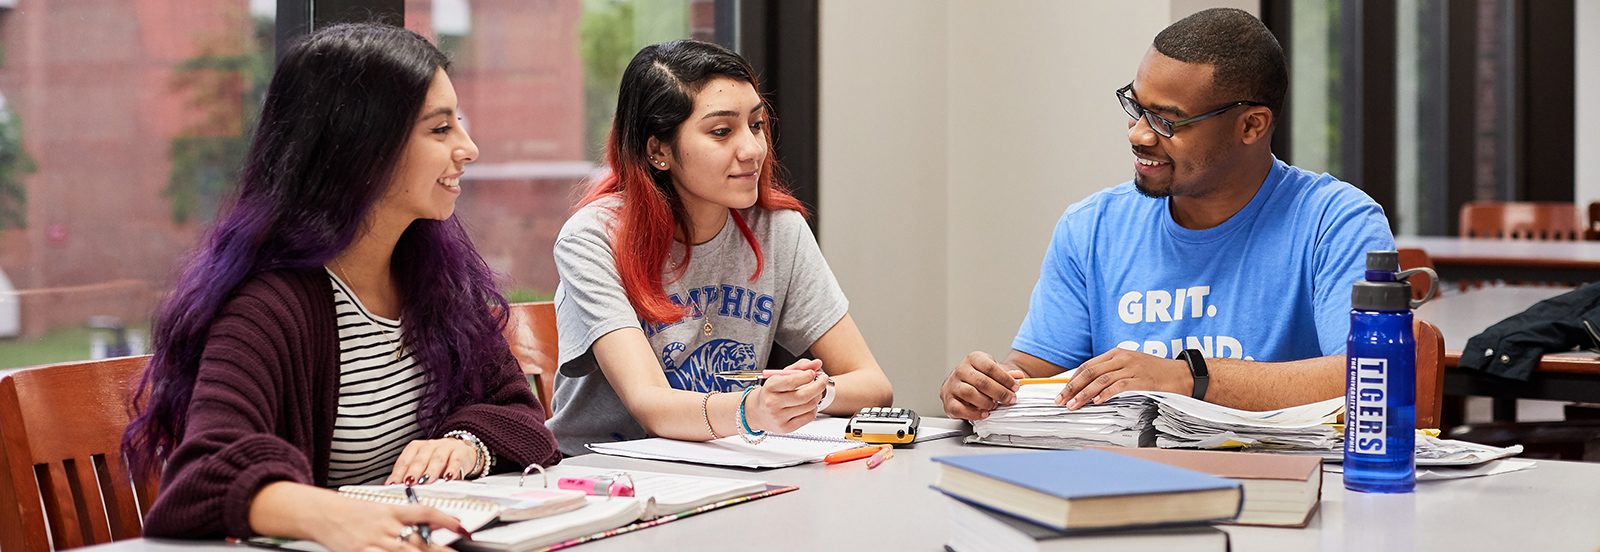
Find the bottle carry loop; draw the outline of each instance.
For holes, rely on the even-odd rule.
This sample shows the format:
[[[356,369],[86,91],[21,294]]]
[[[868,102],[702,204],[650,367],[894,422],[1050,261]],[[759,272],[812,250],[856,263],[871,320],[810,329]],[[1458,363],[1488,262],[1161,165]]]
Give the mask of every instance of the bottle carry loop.
[[[1439,278],[1436,272],[1430,268],[1423,267],[1401,271],[1396,274],[1396,280],[1405,281],[1409,284],[1409,278],[1414,275],[1420,273],[1426,273],[1429,277],[1429,281],[1430,285],[1427,294],[1420,300],[1416,299],[1410,300],[1410,308],[1415,309],[1430,300],[1436,297],[1439,285]]]

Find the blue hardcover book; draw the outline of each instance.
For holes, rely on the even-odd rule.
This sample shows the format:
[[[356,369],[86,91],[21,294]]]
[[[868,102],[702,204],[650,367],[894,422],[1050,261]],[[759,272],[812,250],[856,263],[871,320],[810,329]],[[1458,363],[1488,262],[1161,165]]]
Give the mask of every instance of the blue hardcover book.
[[[1225,521],[1238,516],[1244,496],[1238,481],[1098,450],[1062,450],[986,455],[950,456],[932,459],[942,465],[934,488],[949,495],[1052,527],[1065,530]]]

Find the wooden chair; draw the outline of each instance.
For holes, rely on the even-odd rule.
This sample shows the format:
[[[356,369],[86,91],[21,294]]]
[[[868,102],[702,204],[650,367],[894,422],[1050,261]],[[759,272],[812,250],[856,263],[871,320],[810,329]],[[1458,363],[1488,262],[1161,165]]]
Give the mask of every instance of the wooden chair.
[[[548,418],[552,416],[553,378],[558,367],[559,347],[554,302],[542,302],[520,303],[511,304],[509,319],[504,332],[505,338],[524,373],[528,375]]]
[[[1475,201],[1464,204],[1460,211],[1459,236],[1473,238],[1518,239],[1552,241],[1570,241],[1583,239],[1587,225],[1575,204],[1560,202],[1493,202]]]
[[[1589,240],[1600,240],[1600,201],[1592,202],[1588,205],[1588,224],[1584,235],[1584,239]]]
[[[123,432],[130,419],[127,407],[128,394],[135,389],[149,360],[149,355],[49,365],[22,369],[0,376],[0,494],[0,547],[9,552],[45,552],[138,537],[142,534],[142,518],[156,495],[158,479],[154,473],[131,478],[120,449]]]
[[[1415,368],[1417,378],[1416,385],[1416,422],[1419,429],[1440,429],[1442,416],[1445,361],[1444,341],[1441,331],[1430,322],[1414,319],[1413,330],[1417,356]]]
[[[1418,248],[1403,248],[1398,250],[1399,258],[1399,265],[1402,271],[1417,268],[1427,268],[1432,269],[1436,268],[1425,250]],[[1431,284],[1431,278],[1425,273],[1418,273],[1408,279],[1412,287],[1412,299],[1421,300],[1427,293]]]

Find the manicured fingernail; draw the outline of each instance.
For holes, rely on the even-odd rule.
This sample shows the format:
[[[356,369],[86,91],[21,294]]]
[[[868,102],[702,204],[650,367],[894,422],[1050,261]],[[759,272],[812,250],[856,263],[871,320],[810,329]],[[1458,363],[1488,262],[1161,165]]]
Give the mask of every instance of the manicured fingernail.
[[[445,480],[448,481],[453,479],[453,474],[447,473],[446,473],[441,477]]]
[[[414,485],[415,483],[415,478],[413,477],[407,477],[405,481],[406,486],[407,485]]]

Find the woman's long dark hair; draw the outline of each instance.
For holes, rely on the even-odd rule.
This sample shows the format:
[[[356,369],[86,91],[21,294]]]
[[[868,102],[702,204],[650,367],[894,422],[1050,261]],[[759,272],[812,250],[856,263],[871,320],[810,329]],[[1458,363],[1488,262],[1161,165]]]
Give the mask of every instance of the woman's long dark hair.
[[[675,143],[680,126],[692,115],[694,95],[715,78],[722,77],[749,83],[756,91],[760,89],[753,69],[741,55],[715,44],[691,40],[681,40],[647,46],[637,53],[623,73],[615,117],[607,144],[607,161],[611,170],[593,185],[580,205],[614,195],[624,198],[612,234],[614,256],[626,295],[641,318],[656,323],[674,322],[685,317],[684,307],[668,299],[661,276],[676,229],[690,236],[686,211],[667,171],[652,168],[648,160],[648,140],[653,137],[664,143]],[[780,168],[772,149],[772,131],[764,134],[768,152],[759,172],[757,207],[769,210],[794,210],[806,215],[806,209],[777,178]],[[729,212],[758,261],[750,280],[755,281],[763,267],[763,255],[754,235],[737,211]],[[693,247],[687,247],[677,278],[687,269]]]
[[[335,25],[316,32],[286,51],[270,83],[257,129],[243,168],[237,196],[191,258],[168,299],[159,308],[152,331],[154,352],[137,395],[149,394],[124,434],[123,448],[137,474],[149,471],[170,455],[181,438],[208,331],[220,309],[240,285],[261,273],[281,269],[318,270],[355,240],[371,207],[387,190],[437,70],[448,67],[448,59],[423,37],[397,26],[363,23]],[[458,219],[414,221],[396,244],[391,264],[403,303],[403,335],[429,379],[418,416],[428,432],[457,407],[482,400],[486,373],[509,353],[497,338],[505,322],[505,300],[495,289],[492,272],[472,245]]]

